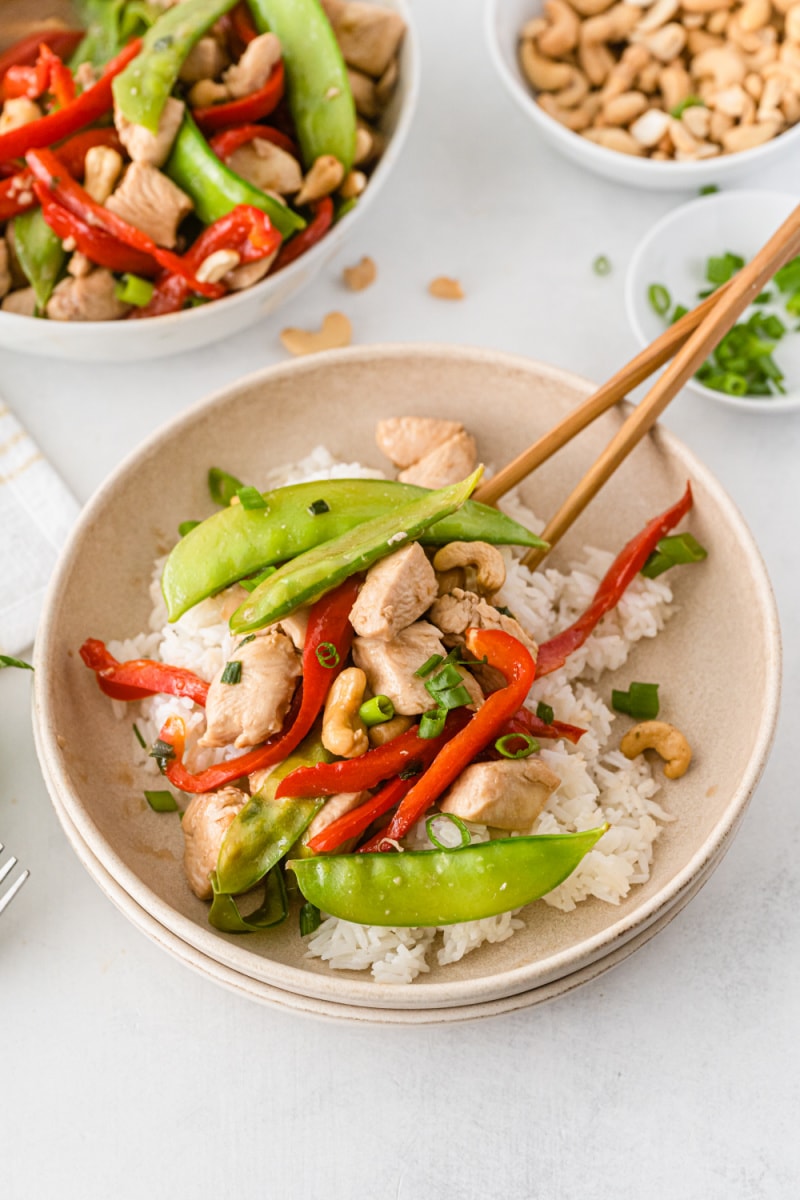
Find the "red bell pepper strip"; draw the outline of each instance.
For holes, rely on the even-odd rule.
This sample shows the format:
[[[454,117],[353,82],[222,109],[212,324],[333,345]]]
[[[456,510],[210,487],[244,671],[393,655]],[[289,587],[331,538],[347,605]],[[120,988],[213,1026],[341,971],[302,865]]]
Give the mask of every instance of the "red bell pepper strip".
[[[505,722],[498,732],[498,737],[510,734],[528,734],[536,738],[555,739],[565,739],[576,745],[587,730],[566,723],[554,720],[551,724],[544,722],[527,708],[523,707]]]
[[[403,779],[398,777],[387,784],[377,793],[357,808],[335,820],[307,843],[307,848],[314,854],[328,853],[334,851],[345,842],[362,834],[378,818],[400,803],[410,790],[414,783],[414,778]]]
[[[479,660],[485,656],[489,665],[501,671],[507,681],[507,686],[491,694],[463,729],[444,746],[429,769],[420,777],[403,801],[386,829],[364,849],[384,849],[387,838],[398,842],[424,814],[442,793],[497,734],[502,725],[521,708],[536,675],[536,664],[525,646],[505,631],[470,628],[466,631],[465,642],[468,650]]]
[[[97,639],[88,639],[80,649],[80,655],[86,666],[95,671],[100,689],[115,699],[136,700],[157,694],[168,694],[188,697],[201,706],[205,706],[209,684],[191,671],[153,660],[139,659],[120,663],[107,649],[104,643]]]
[[[0,221],[8,220],[37,206],[39,202],[35,194],[33,186],[33,178],[30,172],[26,170],[16,174],[9,178],[0,181]]]
[[[116,272],[131,273],[148,277],[157,274],[158,265],[151,256],[132,249],[109,234],[77,216],[54,201],[51,192],[36,180],[33,186],[46,222],[61,239],[72,238],[75,242],[76,248],[94,263]]]
[[[116,130],[112,127],[82,131],[61,144],[55,151],[59,158],[66,166],[69,173],[78,179],[82,179],[85,171],[85,160],[88,150],[96,146],[107,146],[121,151],[121,144]],[[37,206],[40,202],[34,191],[34,178],[30,169],[26,168],[7,179],[0,181],[0,221],[10,219]]]
[[[302,230],[289,239],[281,248],[273,265],[271,274],[287,266],[306,252],[324,236],[332,225],[334,209],[332,200],[330,196],[326,196],[313,204],[314,216],[310,223]]]
[[[151,257],[164,268],[185,278],[192,289],[207,297],[217,299],[226,291],[221,285],[201,282],[194,277],[184,258],[160,247],[147,235],[92,199],[89,195],[71,175],[55,153],[46,149],[33,149],[25,157],[38,183],[48,190],[52,199],[87,224],[104,232],[131,248]]]
[[[57,111],[25,125],[0,135],[0,161],[4,162],[25,155],[32,150],[49,146],[94,122],[111,110],[113,104],[112,81],[138,53],[141,47],[141,39],[136,39],[108,64],[101,78],[72,102]]]
[[[301,687],[302,698],[295,718],[290,714],[281,733],[261,746],[239,757],[209,768],[197,774],[190,773],[183,765],[183,722],[178,718],[170,718],[161,730],[160,740],[173,747],[176,756],[169,760],[165,768],[166,777],[179,789],[194,794],[207,792],[226,785],[236,779],[284,760],[299,744],[311,729],[321,710],[332,682],[341,671],[349,653],[353,634],[348,618],[360,587],[360,578],[354,576],[318,600],[311,609],[303,652],[303,679]],[[335,662],[325,667],[316,654],[323,647],[335,649]],[[334,659],[334,653],[324,653],[320,656],[327,661]]]
[[[272,113],[284,95],[284,66],[280,60],[273,69],[267,81],[261,88],[247,96],[228,102],[192,110],[192,116],[203,133],[207,135],[229,127],[258,121]]]
[[[214,135],[209,143],[216,156],[226,163],[238,148],[258,138],[269,141],[299,159],[299,152],[293,141],[284,133],[270,126],[251,123],[224,130]]]
[[[688,482],[686,491],[678,503],[650,521],[641,532],[629,541],[614,561],[601,582],[589,608],[576,622],[539,647],[537,659],[537,676],[541,678],[563,666],[567,658],[585,642],[602,617],[616,606],[627,588],[645,564],[660,539],[686,515],[693,503],[691,486]]]
[[[61,109],[75,100],[75,83],[71,72],[58,55],[43,42],[39,50],[39,55],[34,66],[15,65],[8,69],[3,82],[4,97],[10,98],[23,96],[33,100],[38,99],[48,93],[52,94]]]
[[[12,68],[18,66],[33,66],[37,61],[43,44],[47,46],[57,55],[64,57],[71,54],[85,37],[83,31],[54,29],[44,29],[39,33],[31,34],[10,47],[0,55],[0,100],[4,100],[12,94],[5,89],[7,72]]]

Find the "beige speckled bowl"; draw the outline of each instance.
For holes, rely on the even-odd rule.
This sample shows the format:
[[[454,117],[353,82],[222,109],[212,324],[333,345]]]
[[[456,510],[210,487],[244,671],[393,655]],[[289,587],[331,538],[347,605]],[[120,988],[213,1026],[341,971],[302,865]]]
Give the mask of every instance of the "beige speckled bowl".
[[[35,708],[38,748],[48,786],[81,842],[122,893],[170,936],[160,944],[186,946],[185,958],[215,962],[228,973],[313,999],[374,1010],[439,1010],[485,1004],[546,987],[621,951],[686,899],[725,851],[766,761],[776,718],[780,683],[780,640],[773,597],[758,550],[734,506],[707,470],[676,440],[661,430],[635,451],[556,553],[560,560],[585,541],[616,550],[654,514],[675,500],[691,477],[697,501],[688,526],[711,551],[704,566],[675,577],[681,611],[657,640],[639,646],[618,678],[659,680],[675,720],[691,735],[696,761],[684,779],[666,786],[662,801],[675,817],[658,842],[651,879],[617,908],[593,901],[566,915],[538,903],[525,912],[526,928],[504,944],[482,948],[448,969],[436,968],[410,986],[376,986],[366,974],[331,972],[323,963],[306,961],[293,918],[277,931],[243,938],[219,934],[206,924],[207,907],[191,894],[180,869],[182,842],[178,821],[151,813],[141,796],[143,785],[128,764],[131,725],[117,720],[76,653],[84,637],[116,638],[145,628],[149,610],[147,586],[152,560],[172,543],[179,520],[212,511],[205,484],[206,468],[215,463],[256,481],[269,463],[299,457],[323,439],[336,454],[383,466],[373,442],[374,420],[394,413],[435,413],[461,419],[476,432],[485,462],[500,465],[588,393],[589,384],[552,367],[488,351],[428,346],[387,346],[340,351],[266,369],[184,414],[128,458],[87,505],[53,579],[37,643]],[[609,414],[538,472],[523,494],[543,516],[552,512],[620,422],[620,413]]]

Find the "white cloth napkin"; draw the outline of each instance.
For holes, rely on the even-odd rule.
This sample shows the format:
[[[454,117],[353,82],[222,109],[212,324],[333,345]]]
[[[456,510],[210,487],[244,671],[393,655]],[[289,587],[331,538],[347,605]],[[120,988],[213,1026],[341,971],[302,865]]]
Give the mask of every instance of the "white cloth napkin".
[[[5,404],[0,401],[0,654],[17,655],[33,642],[45,589],[59,552],[79,511],[79,505],[64,483]]]

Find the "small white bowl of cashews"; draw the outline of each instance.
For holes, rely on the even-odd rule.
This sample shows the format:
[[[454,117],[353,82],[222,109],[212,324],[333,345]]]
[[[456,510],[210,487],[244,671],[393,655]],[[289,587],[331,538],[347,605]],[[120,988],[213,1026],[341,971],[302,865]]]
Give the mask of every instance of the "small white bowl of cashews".
[[[646,188],[668,190],[729,181],[760,169],[800,143],[800,4],[793,0],[487,0],[487,36],[494,64],[513,97],[550,143],[568,158],[609,179]]]

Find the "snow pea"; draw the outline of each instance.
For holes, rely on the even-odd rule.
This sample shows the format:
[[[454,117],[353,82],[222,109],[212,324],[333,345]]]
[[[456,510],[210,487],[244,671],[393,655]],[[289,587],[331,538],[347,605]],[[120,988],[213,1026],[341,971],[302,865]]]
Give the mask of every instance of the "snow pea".
[[[568,877],[606,831],[607,825],[584,832],[505,838],[452,850],[414,851],[323,856],[290,860],[286,866],[295,873],[302,896],[327,914],[359,924],[400,927],[437,926],[482,919],[525,906],[554,889]]]
[[[41,209],[37,208],[15,218],[13,225],[14,246],[20,266],[35,292],[38,312],[42,313],[62,272],[67,256],[60,238],[53,232],[45,221]]]
[[[110,60],[116,56],[130,40],[144,35],[162,14],[164,10],[146,0],[83,0],[77,5],[86,33],[70,60],[70,69],[75,71],[82,62],[90,62],[97,70],[102,70]]]
[[[271,773],[261,790],[250,799],[228,828],[219,851],[214,890],[225,895],[238,895],[253,887],[274,867],[303,833],[324,802],[324,798],[309,798],[303,801],[275,799],[275,792],[280,781],[290,770],[328,760],[328,756],[317,736],[312,734],[282,763]]]
[[[286,561],[383,513],[394,512],[397,506],[426,494],[426,489],[393,481],[364,479],[339,479],[293,485],[262,494],[267,507],[249,510],[240,504],[224,508],[189,531],[173,549],[162,575],[162,589],[172,622],[201,600],[262,569]],[[494,544],[543,546],[540,538],[497,510],[469,499],[458,511],[428,527],[418,539],[424,544],[442,545],[452,541],[484,541]],[[310,506],[323,499],[328,509],[314,516]]]
[[[482,475],[483,467],[479,466],[467,479],[447,487],[430,491],[408,502],[298,556],[264,579],[229,619],[233,633],[245,633],[273,623],[302,606],[313,602],[330,590],[416,538],[438,520],[456,511],[467,499]]]
[[[216,156],[191,116],[187,111],[163,171],[192,199],[198,218],[208,225],[231,212],[237,205],[252,205],[266,213],[275,227],[285,238],[306,226],[305,220],[279,201],[247,182],[228,167]]]
[[[234,897],[219,891],[216,873],[212,873],[211,880],[214,895],[208,919],[210,924],[221,931],[233,933],[257,932],[281,923],[289,912],[283,869],[275,866],[267,875],[264,882],[264,894],[261,903],[255,911],[243,916],[240,911]]]
[[[289,102],[305,167],[309,168],[321,155],[334,155],[348,172],[354,162],[356,132],[356,113],[345,64],[331,25],[318,0],[247,0],[259,32],[272,31],[280,39],[286,73]]]
[[[129,121],[157,133],[162,111],[177,80],[182,64],[196,43],[219,19],[235,6],[237,0],[185,0],[181,4],[168,9],[150,28],[144,38],[140,54],[114,79],[113,92],[116,106]]]

